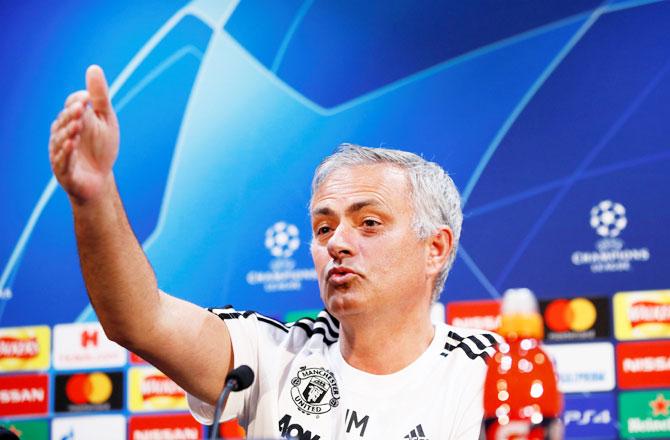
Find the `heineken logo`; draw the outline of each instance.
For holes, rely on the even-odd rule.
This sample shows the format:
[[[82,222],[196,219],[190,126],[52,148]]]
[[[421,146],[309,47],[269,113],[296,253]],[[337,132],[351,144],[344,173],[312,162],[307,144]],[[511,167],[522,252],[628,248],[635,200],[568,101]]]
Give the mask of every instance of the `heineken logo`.
[[[625,436],[645,436],[652,435],[655,437],[666,437],[670,436],[670,392],[635,392],[623,393],[619,396],[621,425],[622,434]]]
[[[670,400],[665,399],[662,393],[659,393],[655,399],[648,404],[652,409],[652,416],[666,416],[670,415]]]
[[[291,381],[292,388],[291,395],[293,401],[301,412],[308,414],[323,414],[338,406],[340,396],[339,391],[334,374],[330,371],[323,368],[313,368],[301,367],[296,376]]]

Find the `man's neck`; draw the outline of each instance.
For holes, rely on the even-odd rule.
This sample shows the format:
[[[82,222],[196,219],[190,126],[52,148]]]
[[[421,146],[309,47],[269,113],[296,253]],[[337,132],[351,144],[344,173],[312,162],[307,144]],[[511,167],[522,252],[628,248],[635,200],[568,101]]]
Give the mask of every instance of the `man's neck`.
[[[344,320],[340,322],[340,350],[345,361],[354,368],[373,374],[390,374],[401,370],[409,365],[421,356],[433,340],[435,330],[431,322],[429,313],[416,311],[417,313],[404,314],[403,317],[378,315],[371,317],[358,317]]]

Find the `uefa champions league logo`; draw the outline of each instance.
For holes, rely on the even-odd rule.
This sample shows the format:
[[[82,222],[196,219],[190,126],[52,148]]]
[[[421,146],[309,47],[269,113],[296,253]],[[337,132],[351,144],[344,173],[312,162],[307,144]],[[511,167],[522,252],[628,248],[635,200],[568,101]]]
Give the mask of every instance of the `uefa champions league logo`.
[[[295,225],[280,221],[267,229],[265,236],[265,246],[270,252],[272,256],[288,258],[292,256],[294,252],[298,249],[300,245],[299,230]]]
[[[628,223],[624,206],[619,203],[613,202],[609,200],[603,200],[591,209],[590,226],[594,228],[597,234],[604,238],[613,238],[618,236],[626,227]]]
[[[259,271],[254,269],[246,274],[246,280],[249,285],[262,285],[265,292],[290,291],[301,290],[303,281],[316,281],[316,274],[313,268],[296,268],[296,261],[292,258],[301,245],[300,232],[296,225],[281,220],[276,222],[266,229],[263,243],[272,258],[268,265],[268,270]]]
[[[608,199],[601,201],[591,208],[589,224],[600,238],[595,244],[595,250],[573,252],[571,256],[572,264],[576,266],[588,265],[592,273],[619,272],[630,271],[634,262],[642,262],[650,260],[650,253],[648,248],[624,248],[624,241],[619,237],[628,225],[628,221],[626,208],[620,203]]]

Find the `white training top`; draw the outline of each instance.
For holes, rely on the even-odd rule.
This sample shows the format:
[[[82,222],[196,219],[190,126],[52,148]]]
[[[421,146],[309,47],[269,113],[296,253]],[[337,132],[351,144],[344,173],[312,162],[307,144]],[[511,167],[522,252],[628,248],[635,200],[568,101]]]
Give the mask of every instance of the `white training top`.
[[[287,325],[253,312],[238,312],[231,308],[210,310],[224,320],[229,330],[233,346],[235,367],[246,364],[256,373],[254,383],[247,390],[231,394],[221,420],[237,418],[246,429],[248,438],[267,439],[333,440],[338,439],[411,439],[415,440],[478,439],[483,416],[483,386],[486,373],[486,359],[494,354],[494,345],[501,341],[497,335],[482,331],[457,328],[443,324],[436,325],[434,339],[424,353],[405,369],[389,375],[374,375],[352,368],[342,357],[338,341],[339,321],[323,310],[315,320],[306,318]],[[194,417],[203,424],[212,424],[215,408],[189,395],[188,402]],[[393,351],[393,345],[378,348]]]

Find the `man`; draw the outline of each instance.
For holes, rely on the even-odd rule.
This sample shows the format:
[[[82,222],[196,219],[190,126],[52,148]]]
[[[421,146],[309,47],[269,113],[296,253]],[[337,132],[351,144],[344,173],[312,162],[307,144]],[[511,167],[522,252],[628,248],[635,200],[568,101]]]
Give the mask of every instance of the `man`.
[[[150,266],[130,228],[111,171],[119,149],[119,130],[101,68],[91,65],[86,74],[87,89],[71,94],[51,128],[50,157],[54,173],[71,200],[83,274],[92,304],[108,337],[149,360],[188,392],[191,410],[202,423],[211,423],[213,407],[229,369],[247,363],[257,373],[253,386],[228,400],[223,418],[240,417],[250,438],[347,439],[351,438],[478,439],[482,417],[482,387],[486,369],[484,360],[493,353],[494,337],[431,324],[429,309],[441,290],[454,257],[462,220],[459,197],[452,181],[439,166],[410,153],[345,145],[320,165],[315,175],[310,210],[313,229],[312,252],[325,311],[316,319],[285,325],[258,314],[225,309],[207,311],[160,291]]]

